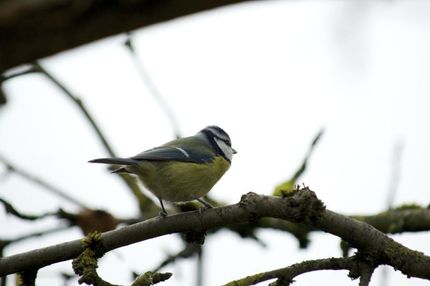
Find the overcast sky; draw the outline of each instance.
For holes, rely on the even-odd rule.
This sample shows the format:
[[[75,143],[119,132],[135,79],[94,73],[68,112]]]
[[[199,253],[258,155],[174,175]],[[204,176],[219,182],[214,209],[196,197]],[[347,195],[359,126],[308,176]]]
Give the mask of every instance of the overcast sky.
[[[227,203],[236,203],[246,191],[270,194],[275,185],[288,178],[300,164],[313,138],[322,127],[326,130],[301,180],[321,198],[330,210],[346,214],[374,214],[385,209],[389,189],[397,188],[394,205],[413,202],[424,205],[429,204],[430,120],[430,80],[430,2],[426,1],[266,1],[231,6],[134,31],[133,35],[139,58],[175,115],[182,135],[191,135],[208,125],[217,124],[230,134],[234,147],[238,152],[229,171],[211,191],[212,196]],[[0,109],[0,153],[21,166],[67,191],[91,207],[106,209],[119,216],[126,217],[138,214],[137,205],[120,180],[102,166],[88,164],[87,160],[107,155],[95,135],[77,109],[58,89],[40,75],[29,75],[6,82],[9,103]],[[172,124],[143,82],[129,53],[123,44],[125,37],[120,35],[45,59],[41,63],[82,99],[119,155],[129,156],[173,139]],[[312,244],[308,250],[298,250],[297,243],[289,234],[263,230],[258,234],[268,246],[264,249],[252,241],[243,240],[226,231],[207,238],[205,246],[205,285],[217,285],[254,273],[286,266],[303,260],[339,256],[338,238],[325,234],[312,234]],[[174,235],[120,249],[102,260],[99,273],[111,283],[128,283],[130,269],[140,272],[147,271],[181,248],[181,241]],[[10,174],[0,182],[1,196],[21,210],[36,213],[55,210],[59,207],[76,212],[76,206]],[[0,212],[0,238],[27,233],[36,225],[41,230],[56,223],[49,219],[35,224],[23,223]],[[315,285],[324,283],[354,285],[344,272],[319,272],[297,277],[297,285]],[[75,229],[59,234],[24,242],[7,249],[10,254],[80,237],[79,231]],[[164,270],[174,272],[174,276],[163,285],[194,285],[195,260],[177,262]],[[393,237],[406,245],[429,254],[428,234],[402,234]],[[54,272],[71,268],[68,262],[45,268],[41,273],[39,285],[59,285]],[[423,280],[409,279],[390,269],[388,285],[425,285]],[[376,286],[381,276],[379,268],[373,279]]]

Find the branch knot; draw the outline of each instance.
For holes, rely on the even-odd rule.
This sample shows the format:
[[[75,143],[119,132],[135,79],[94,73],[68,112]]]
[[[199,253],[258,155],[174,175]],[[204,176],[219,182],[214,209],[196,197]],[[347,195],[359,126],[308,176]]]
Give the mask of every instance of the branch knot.
[[[286,208],[285,210],[288,214],[289,220],[297,223],[301,223],[310,224],[314,222],[320,218],[325,209],[325,206],[321,200],[319,200],[315,193],[306,186],[301,187],[297,186],[297,188],[283,197],[286,203]]]

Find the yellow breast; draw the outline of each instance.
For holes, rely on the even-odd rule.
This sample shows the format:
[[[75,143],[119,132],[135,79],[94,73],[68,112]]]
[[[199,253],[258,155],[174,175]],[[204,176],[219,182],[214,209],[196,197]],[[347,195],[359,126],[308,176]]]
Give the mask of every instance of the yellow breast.
[[[138,174],[138,176],[147,188],[158,197],[162,199],[175,202],[182,201],[188,201],[196,199],[206,195],[229,168],[230,163],[221,156],[217,156],[212,162],[202,164],[186,162],[166,162],[144,161],[139,166],[133,167],[133,171]]]

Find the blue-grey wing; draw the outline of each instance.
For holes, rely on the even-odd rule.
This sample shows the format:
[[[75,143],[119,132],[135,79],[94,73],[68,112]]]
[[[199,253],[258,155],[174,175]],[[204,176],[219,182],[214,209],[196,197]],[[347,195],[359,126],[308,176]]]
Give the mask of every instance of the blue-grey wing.
[[[205,150],[194,150],[187,148],[175,147],[165,146],[161,146],[143,152],[137,155],[130,158],[130,159],[135,160],[164,161],[177,161],[184,162],[203,163],[213,161],[215,154]]]

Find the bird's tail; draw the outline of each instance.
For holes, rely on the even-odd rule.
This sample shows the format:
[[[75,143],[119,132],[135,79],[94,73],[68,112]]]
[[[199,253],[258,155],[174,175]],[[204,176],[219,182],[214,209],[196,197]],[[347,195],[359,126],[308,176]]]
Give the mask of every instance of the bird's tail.
[[[100,158],[98,159],[94,159],[87,162],[94,163],[99,163],[117,165],[133,165],[138,164],[138,161],[128,158]]]

